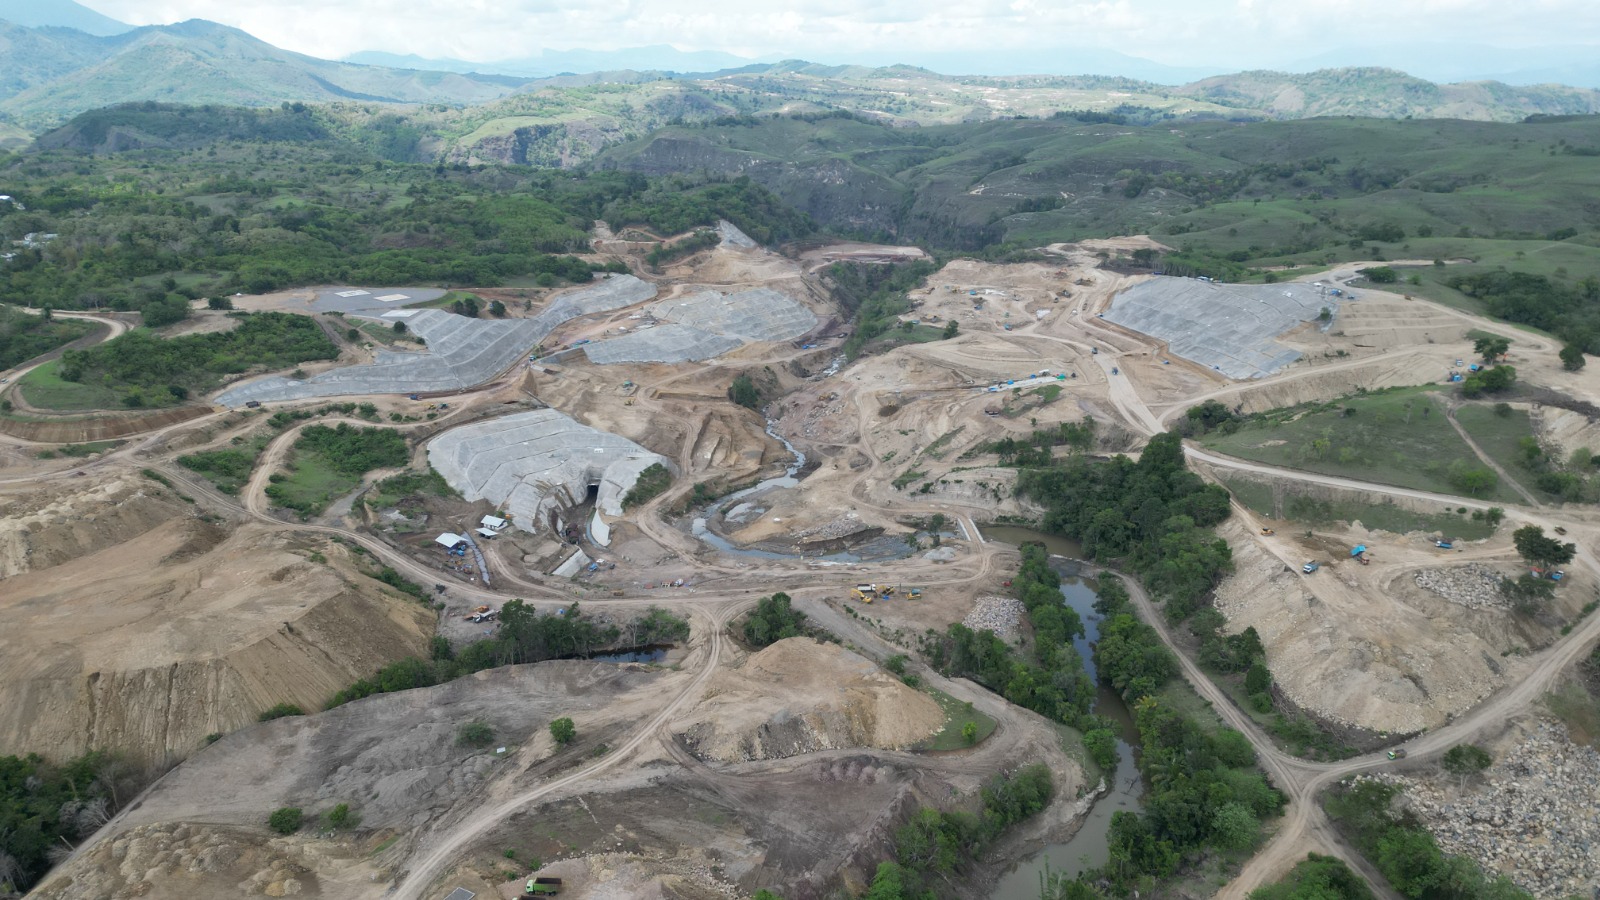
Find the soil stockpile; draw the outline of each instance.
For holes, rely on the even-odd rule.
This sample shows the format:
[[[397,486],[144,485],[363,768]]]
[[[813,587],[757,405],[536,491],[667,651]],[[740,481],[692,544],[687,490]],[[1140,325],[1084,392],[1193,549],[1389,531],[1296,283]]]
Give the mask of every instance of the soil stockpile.
[[[137,763],[179,759],[201,746],[207,734],[237,730],[280,701],[316,710],[336,691],[403,656],[426,655],[434,613],[365,576],[333,544],[247,525],[230,533],[224,524],[201,518],[155,483],[131,473],[97,484],[84,478],[10,499],[0,529],[0,563],[7,574],[0,599],[0,754],[36,752],[60,760],[94,749],[118,750]]]
[[[708,690],[708,696],[675,731],[698,758],[727,762],[781,758],[823,750],[861,747],[896,750],[907,748],[935,733],[944,723],[944,713],[932,698],[907,686],[871,662],[842,647],[803,637],[780,641],[748,658],[742,667],[719,673]]]

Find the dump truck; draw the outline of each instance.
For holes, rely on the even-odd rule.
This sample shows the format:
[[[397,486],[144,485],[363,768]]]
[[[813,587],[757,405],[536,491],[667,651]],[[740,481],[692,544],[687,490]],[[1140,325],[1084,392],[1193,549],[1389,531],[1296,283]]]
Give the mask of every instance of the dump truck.
[[[1301,571],[1306,574],[1312,574],[1320,568],[1320,564],[1316,562],[1312,561],[1303,565]]]
[[[553,877],[537,877],[528,879],[525,885],[523,897],[539,897],[559,894],[562,886],[562,879]]]
[[[1445,550],[1453,549],[1453,541],[1451,540],[1440,539],[1434,542],[1436,547],[1440,549],[1447,549]]]
[[[1390,760],[1400,760],[1406,758],[1407,752],[1404,748],[1395,748],[1397,749],[1390,750],[1387,755]]]

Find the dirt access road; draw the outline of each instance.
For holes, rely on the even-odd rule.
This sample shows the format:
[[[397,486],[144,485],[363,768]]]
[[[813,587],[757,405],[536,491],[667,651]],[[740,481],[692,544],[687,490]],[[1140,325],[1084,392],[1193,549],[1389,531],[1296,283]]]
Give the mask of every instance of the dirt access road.
[[[707,474],[694,458],[696,430],[690,429],[673,454],[685,472],[679,483],[634,516],[638,529],[675,558],[717,578],[716,590],[605,600],[603,606],[629,609],[658,606],[684,613],[713,630],[696,676],[662,710],[634,729],[615,751],[590,766],[544,784],[499,795],[458,822],[424,839],[395,895],[419,898],[475,840],[517,810],[618,770],[696,699],[724,659],[722,630],[738,611],[774,586],[797,582],[791,591],[808,599],[839,595],[863,576],[853,567],[817,568],[791,561],[743,560],[732,566],[664,520],[663,512]],[[970,318],[974,336],[945,348],[923,348],[924,358],[973,373],[966,385],[993,380],[996,370],[983,367],[989,340],[1020,350],[1001,372],[1040,367],[1078,369],[1087,403],[1103,397],[1133,433],[1153,434],[1200,395],[1246,392],[1288,380],[1369,365],[1378,357],[1402,358],[1412,351],[1402,348],[1250,384],[1216,387],[1214,379],[1156,414],[1141,392],[1139,379],[1163,375],[1155,360],[1163,348],[1156,342],[1112,328],[1092,316],[1125,281],[1090,272],[1095,283],[1079,293],[1073,310],[1033,299],[1006,328]],[[1282,755],[1180,651],[1186,676],[1232,725],[1248,735],[1290,806],[1272,841],[1223,893],[1237,897],[1282,872],[1308,850],[1320,849],[1366,865],[1342,844],[1315,803],[1315,791],[1344,775],[1389,764],[1377,755],[1323,766]],[[837,446],[863,455],[867,465],[844,473],[833,492],[812,498],[819,509],[849,504],[883,516],[923,516],[949,508],[936,496],[886,492],[888,445],[873,442],[883,390],[925,391],[935,398],[965,398],[970,422],[1003,424],[981,416],[982,397],[950,380],[927,379],[920,387],[899,369],[903,356],[891,359],[878,389],[864,383],[849,414],[856,431]],[[386,541],[347,527],[289,523],[270,515],[261,492],[297,434],[298,427],[274,438],[252,477],[241,506],[174,464],[153,459],[149,464],[209,504],[226,506],[281,530],[332,535],[357,544],[412,579],[430,585],[437,572]],[[1536,698],[1540,689],[1600,631],[1598,617],[1537,659],[1534,676],[1449,726],[1412,742],[1412,756],[1425,759]],[[928,585],[977,586],[994,575],[1009,549],[972,542],[959,562],[940,566],[918,558],[874,565],[882,581],[903,578]],[[675,408],[656,401],[665,386],[717,380],[738,367],[796,361],[805,355],[778,345],[759,355],[638,375],[639,415],[670,416]],[[544,608],[570,603],[579,597],[565,585],[496,572],[508,591],[458,585],[456,593],[480,602],[498,603],[524,596]],[[1484,504],[1420,492],[1274,469],[1273,473],[1305,481],[1482,508]],[[512,389],[502,382],[462,394],[464,406],[492,403]],[[1190,457],[1222,468],[1271,469],[1187,448]],[[1134,600],[1170,646],[1173,640],[1147,597],[1137,591]],[[965,294],[947,290],[941,309],[967,316]],[[613,380],[617,376],[574,365],[562,377]],[[873,362],[842,372],[833,384],[872,375]],[[1548,513],[1514,508],[1508,514],[1529,521],[1553,520]],[[1504,331],[1505,326],[1461,314],[1457,318],[1485,330]],[[107,465],[138,459],[131,446],[108,455]],[[1049,343],[1052,358],[1040,360],[1028,341]],[[1585,554],[1580,563],[1592,569],[1595,562]],[[1089,348],[1100,349],[1088,366]]]
[[[1319,793],[1337,781],[1354,774],[1393,767],[1386,754],[1378,753],[1333,763],[1315,763],[1285,754],[1210,680],[1173,637],[1162,615],[1135,580],[1129,580],[1130,592],[1145,621],[1152,625],[1165,643],[1179,658],[1185,678],[1234,727],[1249,738],[1262,764],[1290,803],[1271,840],[1217,896],[1229,900],[1247,897],[1250,892],[1282,876],[1309,852],[1319,851],[1339,856],[1361,871],[1374,888],[1392,897],[1386,882],[1371,864],[1344,842],[1316,800]],[[1446,726],[1434,730],[1407,743],[1408,766],[1429,762],[1454,746],[1500,727],[1510,716],[1537,701],[1569,665],[1579,659],[1600,635],[1600,617],[1591,616],[1560,641],[1540,653],[1524,678]],[[1267,474],[1306,482],[1483,509],[1492,504],[1449,496],[1267,466],[1210,453],[1186,444],[1185,455],[1215,467]],[[1156,418],[1132,390],[1112,393],[1130,424],[1142,425],[1153,435],[1176,410]],[[1558,525],[1583,531],[1586,526],[1575,520],[1553,515],[1550,510],[1507,507],[1507,518],[1549,529]],[[1576,564],[1600,575],[1600,565],[1586,547],[1590,541],[1580,540]],[[1235,502],[1235,514],[1253,523],[1253,517]],[[1101,353],[1100,364],[1108,368],[1113,360]],[[1506,328],[1498,323],[1482,323],[1500,332]]]

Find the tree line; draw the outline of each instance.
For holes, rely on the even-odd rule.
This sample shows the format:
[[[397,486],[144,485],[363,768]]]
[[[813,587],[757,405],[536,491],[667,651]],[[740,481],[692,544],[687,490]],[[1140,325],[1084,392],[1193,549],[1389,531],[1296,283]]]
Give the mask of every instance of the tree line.
[[[100,385],[118,392],[125,406],[169,406],[216,387],[224,376],[243,373],[253,368],[279,369],[314,360],[336,359],[338,350],[312,318],[288,313],[266,312],[253,314],[237,313],[241,320],[233,330],[162,338],[143,330],[133,330],[116,339],[81,350],[67,350],[63,355],[56,374],[65,381]]]
[[[385,666],[369,678],[363,678],[335,694],[328,704],[329,708],[377,694],[431,686],[485,669],[564,658],[582,657],[614,644],[625,634],[620,626],[599,621],[582,613],[577,602],[555,613],[542,614],[518,598],[507,602],[500,611],[500,627],[494,636],[468,644],[457,653],[444,637],[435,636],[429,659],[410,657]],[[677,641],[688,638],[689,622],[653,606],[644,617],[628,624],[628,639],[636,646]]]

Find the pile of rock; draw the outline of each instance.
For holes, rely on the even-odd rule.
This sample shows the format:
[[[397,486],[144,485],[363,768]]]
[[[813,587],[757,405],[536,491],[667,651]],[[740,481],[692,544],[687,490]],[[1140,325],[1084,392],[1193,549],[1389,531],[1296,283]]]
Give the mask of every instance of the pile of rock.
[[[1499,763],[1474,779],[1480,785],[1459,793],[1452,777],[1443,775],[1437,783],[1399,777],[1386,778],[1400,785],[1445,852],[1476,859],[1490,875],[1503,872],[1524,889],[1540,898],[1600,896],[1600,820],[1594,813],[1600,806],[1600,753],[1591,747],[1573,744],[1560,722],[1543,722]]]
[[[847,536],[860,531],[864,526],[856,512],[847,512],[830,521],[814,527],[793,532],[795,538],[835,539]]]
[[[1506,576],[1485,565],[1475,563],[1458,567],[1423,569],[1414,574],[1416,585],[1439,595],[1452,602],[1472,609],[1501,608],[1506,606],[1506,599],[1499,586]]]
[[[963,625],[975,631],[989,630],[1008,642],[1016,642],[1020,637],[1020,626],[1026,611],[1024,604],[1016,598],[991,597],[978,597],[975,607],[963,620]]]

